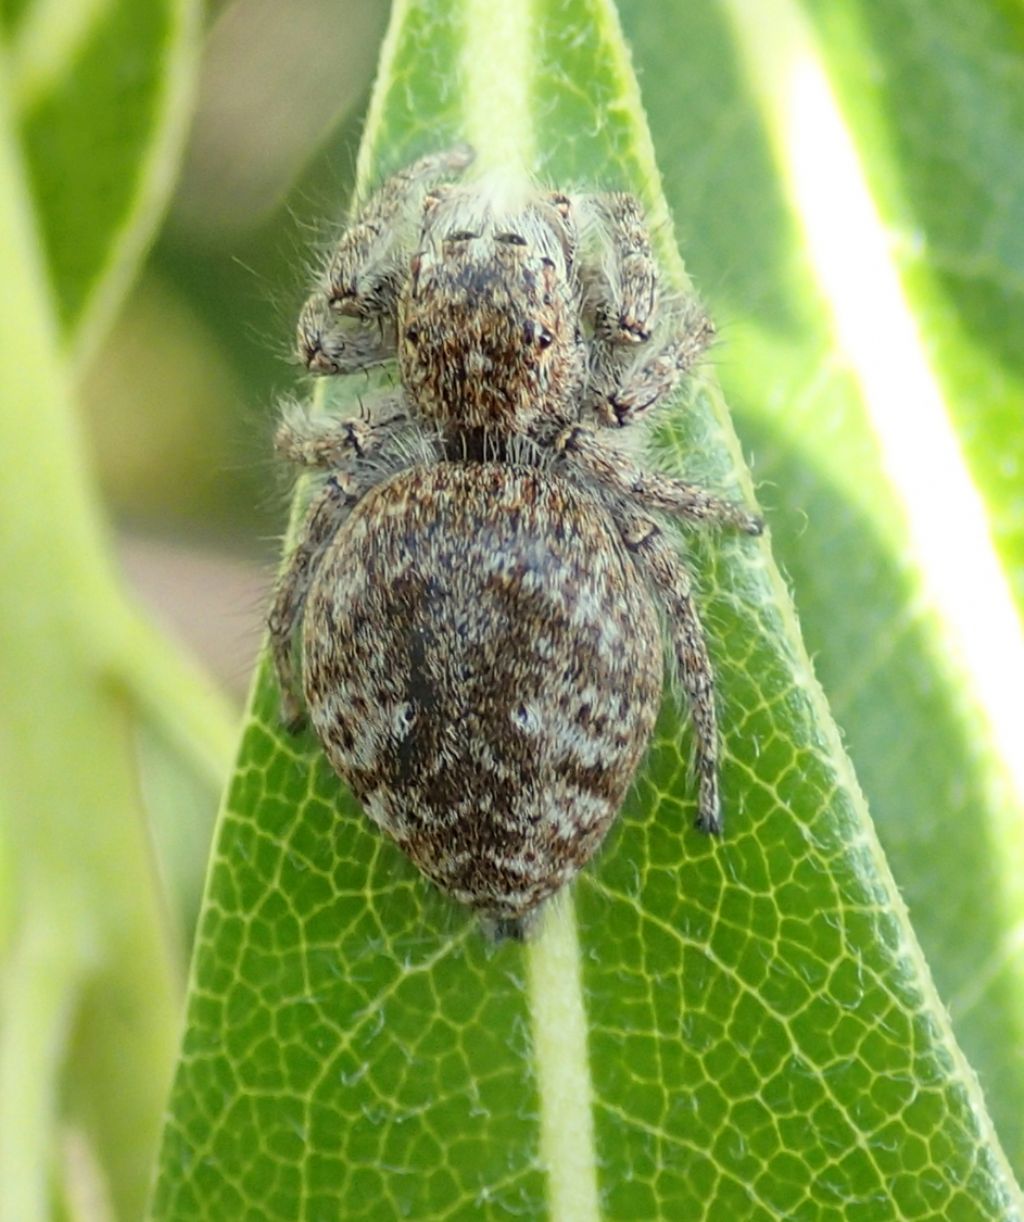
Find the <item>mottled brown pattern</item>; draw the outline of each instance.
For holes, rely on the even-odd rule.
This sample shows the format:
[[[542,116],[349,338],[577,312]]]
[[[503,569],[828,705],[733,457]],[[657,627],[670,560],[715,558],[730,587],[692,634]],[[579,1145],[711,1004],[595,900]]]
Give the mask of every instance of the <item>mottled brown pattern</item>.
[[[269,623],[285,718],[292,724],[301,710],[293,658],[295,630],[302,623],[304,695],[312,723],[334,768],[352,785],[368,814],[443,891],[479,912],[497,933],[522,933],[543,900],[571,879],[598,849],[646,747],[657,710],[662,678],[657,611],[664,612],[680,679],[692,707],[700,828],[721,831],[713,674],[687,572],[658,520],[664,515],[761,533],[757,515],[700,487],[648,469],[619,439],[654,416],[710,341],[714,329],[697,302],[683,300],[659,311],[658,277],[640,202],[630,194],[544,193],[444,182],[467,169],[472,154],[459,147],[423,158],[386,182],[357,215],[332,255],[299,318],[298,354],[313,374],[336,374],[397,358],[399,386],[362,401],[358,420],[286,409],[276,439],[280,453],[295,463],[329,472],[277,587]]]
[[[573,284],[567,272],[565,221],[545,199],[529,204],[502,222],[512,228],[498,231],[483,202],[468,205],[463,193],[448,192],[429,199],[425,222],[432,236],[415,254],[408,283],[399,306],[399,364],[403,384],[412,399],[443,428],[484,428],[501,433],[546,432],[577,417],[579,399],[585,383],[587,356]]]
[[[441,889],[493,918],[521,917],[575,873],[594,853],[621,802],[650,735],[660,699],[663,660],[655,605],[615,530],[586,493],[551,472],[495,464],[442,465],[400,473],[368,495],[338,533],[313,580],[304,636],[305,694],[311,720],[333,766],[348,780],[370,814]],[[329,619],[331,634],[318,630]]]

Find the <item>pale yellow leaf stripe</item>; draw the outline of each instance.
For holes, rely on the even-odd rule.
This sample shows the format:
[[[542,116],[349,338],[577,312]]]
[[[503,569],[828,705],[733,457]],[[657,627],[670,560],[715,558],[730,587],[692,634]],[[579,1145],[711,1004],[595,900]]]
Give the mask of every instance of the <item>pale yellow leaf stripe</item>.
[[[587,1222],[600,1217],[587,1023],[574,904],[569,893],[563,893],[545,912],[541,928],[526,949],[534,1058],[541,1112],[540,1154],[547,1174],[550,1217],[558,1222]]]
[[[78,54],[112,6],[115,0],[36,0],[25,12],[16,26],[10,49],[11,71],[11,91],[15,106],[23,113],[35,106],[59,81],[67,72]]]
[[[1024,634],[993,544],[982,501],[971,479],[944,397],[893,259],[893,247],[872,198],[858,154],[824,72],[806,18],[793,0],[773,0],[754,6],[742,0],[725,0],[738,48],[759,97],[793,211],[803,230],[811,268],[831,316],[836,346],[855,375],[882,465],[902,508],[913,563],[959,676],[985,721],[1000,792],[992,794],[989,817],[1001,822],[993,838],[1006,854],[1001,901],[1007,913],[1005,928],[1013,929],[1024,901],[1024,756],[1021,750],[1020,692],[1024,691]],[[946,1021],[945,1043],[957,1053],[959,1076],[967,1086],[982,1133],[1004,1166],[1006,1183],[1015,1183],[991,1123],[973,1072],[960,1053],[937,995],[930,1007]],[[930,982],[930,973],[915,943],[910,944],[922,981]],[[1024,963],[1014,973],[1024,1005]]]
[[[787,170],[814,271],[831,310],[837,343],[854,370],[884,467],[903,506],[916,565],[985,714],[1018,809],[1024,806],[1024,754],[1021,750],[1021,693],[1024,689],[1024,640],[1009,586],[994,548],[981,498],[973,484],[941,390],[890,255],[891,247],[863,179],[857,156],[820,67],[809,55],[792,62],[783,97]]]
[[[534,1060],[540,1106],[540,1157],[547,1173],[549,1215],[558,1222],[583,1222],[600,1217],[586,1013],[574,905],[567,895],[545,912],[543,923],[526,952]],[[531,48],[531,4],[526,0],[495,5],[490,0],[467,0],[463,71],[464,122],[466,137],[477,150],[479,167],[485,172],[525,178],[535,161],[530,90],[535,57]]]
[[[541,1114],[540,1159],[547,1173],[550,1217],[557,1222],[593,1222],[600,1217],[593,1120],[593,1097],[575,911],[569,896],[549,908],[537,936],[530,943],[526,953],[535,1070]],[[531,3],[521,0],[495,5],[489,0],[464,0],[460,95],[464,100],[462,136],[477,150],[476,172],[524,178],[534,162],[531,93],[533,61],[531,50]],[[399,0],[392,9],[357,165],[357,192],[363,195],[375,176],[373,157],[401,34],[409,12],[410,0]]]
[[[178,164],[178,152],[187,134],[195,81],[201,12],[199,0],[170,0],[160,86],[149,144],[142,153],[135,196],[111,241],[109,259],[92,292],[70,343],[72,359],[79,369],[87,362],[121,301],[138,264],[139,256],[151,239],[154,223],[165,205]],[[14,28],[9,51],[12,101],[22,121],[73,74],[78,60],[114,8],[115,0],[35,0]]]

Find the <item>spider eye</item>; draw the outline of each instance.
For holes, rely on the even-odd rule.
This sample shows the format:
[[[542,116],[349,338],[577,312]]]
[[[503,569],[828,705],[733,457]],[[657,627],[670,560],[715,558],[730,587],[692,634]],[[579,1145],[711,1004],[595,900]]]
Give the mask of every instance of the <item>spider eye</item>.
[[[527,320],[523,327],[525,343],[534,344],[542,350],[550,347],[554,340],[554,335],[547,327],[532,320]]]

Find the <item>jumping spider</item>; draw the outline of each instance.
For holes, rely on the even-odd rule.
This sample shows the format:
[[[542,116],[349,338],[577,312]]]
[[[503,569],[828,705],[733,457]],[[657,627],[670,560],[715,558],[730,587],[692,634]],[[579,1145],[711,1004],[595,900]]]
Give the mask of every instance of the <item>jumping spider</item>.
[[[367,813],[441,890],[477,911],[495,931],[521,935],[534,911],[594,855],[617,812],[650,738],[663,689],[660,606],[694,722],[699,828],[721,832],[713,677],[687,571],[662,521],[667,515],[761,533],[758,516],[695,485],[649,470],[619,443],[665,403],[713,337],[713,326],[693,301],[658,307],[658,275],[640,202],[630,194],[529,193],[511,200],[485,184],[455,185],[473,154],[462,146],[422,158],[386,181],[355,216],[300,314],[299,356],[313,374],[343,374],[397,360],[399,384],[372,397],[357,418],[285,412],[275,444],[291,462],[330,473],[311,504],[274,599],[269,626],[285,721],[302,721],[292,638],[301,619],[305,708],[330,762],[360,799]]]

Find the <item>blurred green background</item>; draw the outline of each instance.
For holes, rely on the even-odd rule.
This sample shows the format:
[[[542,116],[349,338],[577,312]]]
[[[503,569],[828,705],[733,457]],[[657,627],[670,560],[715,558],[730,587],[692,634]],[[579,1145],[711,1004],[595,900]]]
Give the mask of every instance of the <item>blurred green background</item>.
[[[292,487],[269,457],[276,398],[310,388],[291,359],[292,326],[318,252],[336,234],[351,192],[360,133],[389,6],[379,0],[240,0],[206,7],[194,96],[183,67],[177,89],[194,107],[183,157],[163,149],[169,205],[154,186],[151,222],[136,225],[145,260],[125,259],[128,294],[83,315],[78,240],[104,223],[87,181],[93,100],[109,86],[114,129],[131,128],[130,87],[140,77],[147,22],[194,10],[188,0],[2,0],[12,129],[20,138],[53,283],[22,361],[21,249],[0,245],[4,295],[0,466],[12,497],[2,502],[7,589],[0,591],[0,764],[0,946],[4,966],[0,1036],[0,1222],[138,1216],[179,1031],[180,1006],[212,826],[258,644]],[[1006,753],[1007,729],[985,704],[909,532],[852,364],[836,333],[785,166],[780,100],[789,49],[765,12],[798,13],[855,144],[886,241],[1018,614],[1024,601],[1024,444],[1020,337],[1024,316],[1024,15],[1007,0],[800,0],[779,4],[621,0],[658,159],[686,263],[721,328],[714,356],[818,673],[839,721],[928,965],[983,1089],[1011,1164],[1024,1167],[1024,906],[1019,764]],[[153,615],[201,661],[194,676],[151,642],[107,669],[119,636],[134,648],[134,620],[90,621],[90,574],[59,550],[78,507],[55,504],[49,450],[27,444],[51,394],[63,390],[76,413],[122,572]],[[110,28],[112,52],[89,63],[75,52],[76,28]],[[772,743],[757,766],[785,773],[785,743]],[[202,684],[207,671],[230,696],[226,708]],[[73,634],[85,622],[95,641],[95,658]],[[118,772],[99,757],[113,743],[121,754]],[[44,669],[70,640],[66,668]],[[83,116],[78,146],[67,114]]]
[[[5,579],[0,595],[0,1217],[5,1222],[135,1219],[143,1212],[181,1024],[181,1007],[215,815],[230,765],[291,496],[290,482],[269,459],[276,398],[300,384],[290,357],[294,319],[319,247],[336,234],[348,203],[360,128],[389,7],[375,0],[247,0],[204,6],[195,0],[0,0],[0,551]]]
[[[105,499],[117,520],[127,574],[150,606],[182,636],[239,702],[246,690],[261,632],[267,586],[275,569],[291,490],[288,476],[270,458],[276,396],[301,392],[303,381],[291,355],[295,318],[319,251],[336,234],[351,192],[361,123],[389,10],[380,0],[309,0],[287,5],[268,0],[239,0],[211,7],[194,114],[180,177],[156,243],[111,332],[88,363],[83,379],[83,405]],[[324,38],[325,28],[345,36]]]

